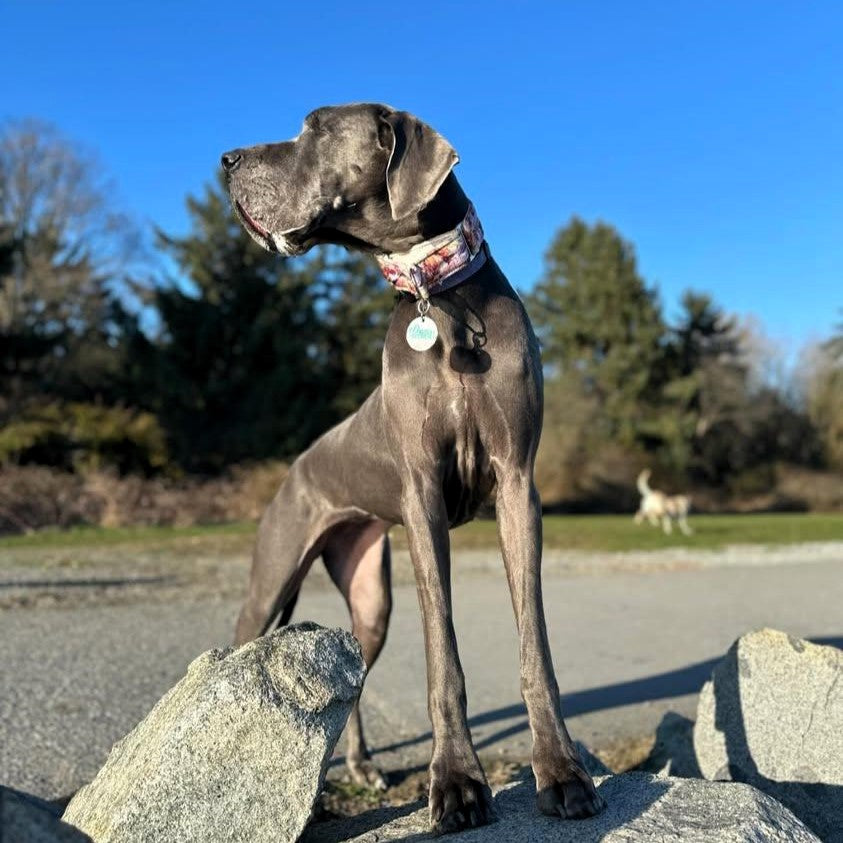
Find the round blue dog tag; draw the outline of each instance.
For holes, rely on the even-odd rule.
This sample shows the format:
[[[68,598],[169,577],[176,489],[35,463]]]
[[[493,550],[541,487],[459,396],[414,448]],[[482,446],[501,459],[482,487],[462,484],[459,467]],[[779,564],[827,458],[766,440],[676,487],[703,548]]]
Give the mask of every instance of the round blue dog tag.
[[[406,339],[409,346],[416,351],[425,351],[429,349],[436,343],[438,336],[438,330],[433,320],[428,316],[419,316],[411,321],[408,326],[406,333]]]

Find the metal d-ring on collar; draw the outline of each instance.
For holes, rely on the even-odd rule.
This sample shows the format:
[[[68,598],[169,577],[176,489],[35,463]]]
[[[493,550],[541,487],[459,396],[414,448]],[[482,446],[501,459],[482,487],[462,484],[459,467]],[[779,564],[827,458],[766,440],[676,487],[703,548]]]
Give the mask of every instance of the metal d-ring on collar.
[[[424,319],[430,308],[430,296],[429,291],[422,278],[422,274],[418,267],[414,266],[410,268],[410,275],[415,288],[417,299],[417,310],[420,317]]]
[[[418,300],[419,310],[420,315],[424,316],[430,305],[429,299],[430,295],[428,288],[425,282],[421,271],[418,266],[410,266],[409,273],[415,289],[415,293]],[[421,307],[424,302],[424,313]]]

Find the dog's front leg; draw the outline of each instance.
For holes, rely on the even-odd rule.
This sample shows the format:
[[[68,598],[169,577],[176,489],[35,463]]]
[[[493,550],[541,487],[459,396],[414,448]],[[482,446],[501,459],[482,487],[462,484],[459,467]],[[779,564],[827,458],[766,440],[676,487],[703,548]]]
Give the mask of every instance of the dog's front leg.
[[[542,600],[541,575],[542,524],[539,498],[531,477],[525,472],[513,470],[499,480],[496,508],[500,539],[520,640],[521,687],[533,739],[533,763],[539,808],[543,813],[570,818],[588,817],[600,811],[603,803],[581,761],[562,718],[558,691],[547,634]]]
[[[429,805],[432,831],[444,833],[488,823],[492,818],[491,793],[472,744],[466,717],[466,697],[464,676],[459,659],[452,616],[448,522],[440,485],[421,479],[405,489],[402,508],[416,580],[424,630],[428,691],[428,708],[432,726],[433,746],[430,773]]]

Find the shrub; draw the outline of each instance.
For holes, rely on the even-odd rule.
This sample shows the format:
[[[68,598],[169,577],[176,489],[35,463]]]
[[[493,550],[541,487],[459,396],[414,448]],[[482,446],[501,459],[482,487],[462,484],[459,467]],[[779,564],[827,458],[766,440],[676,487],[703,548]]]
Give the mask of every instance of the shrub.
[[[119,476],[115,471],[94,471],[76,474],[40,466],[7,466],[0,469],[0,533],[28,532],[45,527],[66,527],[82,524],[107,527],[132,526],[179,526],[257,520],[287,473],[287,466],[279,462],[269,462],[251,466],[238,466],[220,478]]]
[[[95,404],[76,402],[54,402],[30,408],[14,421],[0,428],[0,465],[17,464],[33,464],[50,465],[68,471],[83,472],[111,468],[123,474],[133,471],[148,475],[165,468],[168,456],[164,432],[154,415],[124,407],[107,407]]]
[[[68,527],[75,524],[96,523],[98,513],[84,493],[84,482],[81,477],[65,472],[38,466],[17,467],[10,466],[0,469],[0,533],[19,532],[30,532],[38,528],[47,526]]]

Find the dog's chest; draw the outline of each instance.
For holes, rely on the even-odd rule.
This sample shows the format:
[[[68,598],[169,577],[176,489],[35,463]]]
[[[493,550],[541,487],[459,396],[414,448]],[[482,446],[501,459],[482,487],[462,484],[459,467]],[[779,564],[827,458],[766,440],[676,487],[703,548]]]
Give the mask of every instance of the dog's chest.
[[[471,390],[461,388],[446,391],[442,396],[444,406],[441,407],[442,426],[439,432],[441,438],[439,445],[443,461],[443,491],[450,524],[454,526],[472,519],[481,505],[487,500],[494,486],[494,475],[486,442],[486,433],[481,405],[478,395]]]

